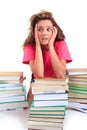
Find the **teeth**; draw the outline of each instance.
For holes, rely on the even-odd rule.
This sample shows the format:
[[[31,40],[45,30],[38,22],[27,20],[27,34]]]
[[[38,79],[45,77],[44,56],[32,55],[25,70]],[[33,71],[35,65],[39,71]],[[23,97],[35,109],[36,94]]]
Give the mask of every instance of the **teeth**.
[[[42,40],[47,40],[47,38],[42,38]]]

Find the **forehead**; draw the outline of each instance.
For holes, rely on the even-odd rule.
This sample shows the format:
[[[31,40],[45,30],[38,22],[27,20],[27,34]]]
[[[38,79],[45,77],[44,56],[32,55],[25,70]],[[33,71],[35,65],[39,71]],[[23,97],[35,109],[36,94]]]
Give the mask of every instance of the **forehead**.
[[[40,20],[37,25],[40,26],[53,26],[52,22],[49,20]]]

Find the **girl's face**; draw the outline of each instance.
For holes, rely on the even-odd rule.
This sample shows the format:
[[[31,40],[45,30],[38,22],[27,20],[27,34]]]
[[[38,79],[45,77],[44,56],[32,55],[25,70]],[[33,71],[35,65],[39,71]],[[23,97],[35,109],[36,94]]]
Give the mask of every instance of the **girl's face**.
[[[39,40],[41,45],[45,45],[44,46],[48,44],[50,39],[51,39],[52,34],[53,30],[53,26],[51,21],[49,20],[40,20],[37,25],[37,31]]]

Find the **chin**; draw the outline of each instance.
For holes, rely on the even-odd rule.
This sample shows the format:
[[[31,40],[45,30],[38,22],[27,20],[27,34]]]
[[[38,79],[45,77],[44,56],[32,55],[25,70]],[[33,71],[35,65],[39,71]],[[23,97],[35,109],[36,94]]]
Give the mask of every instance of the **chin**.
[[[41,43],[42,46],[47,46],[49,44],[47,43]]]

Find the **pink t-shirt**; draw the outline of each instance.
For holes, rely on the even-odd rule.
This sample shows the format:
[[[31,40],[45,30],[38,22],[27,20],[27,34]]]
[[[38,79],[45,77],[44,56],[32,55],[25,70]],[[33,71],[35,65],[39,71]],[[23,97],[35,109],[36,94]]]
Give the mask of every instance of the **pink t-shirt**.
[[[65,42],[66,41],[58,41],[57,43],[56,41],[54,45],[55,49],[55,50],[57,54],[59,59],[62,60],[66,60],[66,63],[72,62],[72,61],[69,51]],[[55,77],[55,74],[52,67],[50,58],[49,51],[44,50],[42,53],[43,54],[44,68],[44,77]],[[35,47],[30,45],[30,44],[26,46],[24,50],[23,60],[22,63],[27,64],[29,64],[30,60],[34,60],[35,58]]]

